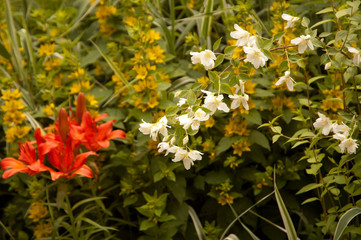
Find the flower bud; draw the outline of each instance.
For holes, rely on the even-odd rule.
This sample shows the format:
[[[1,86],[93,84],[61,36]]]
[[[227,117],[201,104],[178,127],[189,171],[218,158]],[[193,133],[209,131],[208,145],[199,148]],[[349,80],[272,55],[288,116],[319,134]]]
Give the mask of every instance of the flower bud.
[[[69,130],[68,116],[66,110],[63,108],[62,107],[59,111],[59,132],[63,142],[65,143],[66,141]]]
[[[80,125],[80,123],[82,119],[83,114],[86,110],[86,105],[85,100],[84,93],[80,92],[82,93],[79,93],[77,100],[76,113],[76,120]]]
[[[331,65],[331,62],[327,62],[329,63],[326,63],[324,69],[326,70],[330,69]]]

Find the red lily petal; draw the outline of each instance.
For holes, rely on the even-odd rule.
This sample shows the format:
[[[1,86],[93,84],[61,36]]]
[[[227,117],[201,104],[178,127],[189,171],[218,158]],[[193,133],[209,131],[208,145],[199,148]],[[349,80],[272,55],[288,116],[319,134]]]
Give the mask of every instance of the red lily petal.
[[[111,133],[108,137],[109,141],[111,139],[119,138],[123,138],[122,139],[126,138],[126,133],[122,130],[116,130],[112,132]]]
[[[93,155],[98,155],[95,152],[91,151],[83,153],[77,155],[75,159],[74,163],[71,169],[71,171],[76,170],[82,167],[82,165],[84,165],[88,156]]]
[[[113,121],[109,121],[107,122],[102,124],[98,126],[98,132],[97,139],[100,140],[105,140],[109,138],[107,137],[111,134],[112,130]]]
[[[30,164],[36,161],[36,154],[35,149],[30,142],[26,142],[21,146],[20,147],[20,153],[19,160],[26,163]]]
[[[52,180],[54,181],[61,177],[64,177],[65,176],[63,172],[57,172],[51,169],[50,172]]]
[[[94,177],[93,176],[93,173],[91,169],[91,168],[84,164],[83,166],[73,173],[70,177],[72,177],[77,174],[78,175],[84,176],[90,178]]]
[[[22,162],[13,158],[9,157],[1,160],[1,169],[9,169],[4,172],[3,177],[5,179],[15,174],[20,172],[24,173],[29,171],[26,165]]]
[[[101,120],[106,117],[107,117],[107,115],[109,114],[106,113],[102,114],[95,118],[94,121],[97,122]]]
[[[40,160],[38,160],[30,165],[28,165],[28,167],[32,172],[30,173],[30,177],[31,176],[40,172],[47,171],[49,171],[49,168],[44,165]]]

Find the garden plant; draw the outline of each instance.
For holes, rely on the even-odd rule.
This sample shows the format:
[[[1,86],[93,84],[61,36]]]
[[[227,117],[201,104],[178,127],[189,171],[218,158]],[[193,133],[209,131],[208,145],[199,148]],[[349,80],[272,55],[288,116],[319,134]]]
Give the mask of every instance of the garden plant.
[[[361,153],[360,149],[361,99],[361,0],[316,0],[312,1],[286,0],[4,0],[0,2],[0,148],[0,239],[22,240],[39,239],[97,240],[101,239],[178,240],[232,240],[263,239],[280,240],[361,239]]]

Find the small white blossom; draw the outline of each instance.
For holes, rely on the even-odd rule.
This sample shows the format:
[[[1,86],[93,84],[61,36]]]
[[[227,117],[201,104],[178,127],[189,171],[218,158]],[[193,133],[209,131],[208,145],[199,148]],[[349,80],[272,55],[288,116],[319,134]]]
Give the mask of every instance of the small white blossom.
[[[356,149],[358,146],[355,139],[348,138],[343,140],[342,140],[340,144],[338,145],[340,148],[342,153],[346,152],[345,151],[346,149],[347,154],[352,154],[356,153]]]
[[[190,114],[183,114],[178,117],[176,118],[179,120],[180,126],[181,124],[186,131],[190,126],[192,124],[193,118],[188,115]]]
[[[233,234],[228,235],[224,240],[239,240],[239,239],[236,235],[232,233]]]
[[[188,135],[186,135],[183,139],[183,145],[186,145],[188,143],[189,139]]]
[[[350,128],[346,125],[343,123],[341,124],[333,124],[332,126],[332,130],[335,134],[338,133],[342,133],[344,135],[348,136]]]
[[[276,86],[283,85],[281,84],[286,83],[287,87],[289,91],[293,91],[294,90],[293,87],[295,82],[293,78],[291,77],[290,76],[290,71],[286,71],[284,76],[280,77],[280,78],[275,84]]]
[[[156,141],[157,139],[158,133],[161,133],[164,137],[168,136],[167,126],[168,127],[169,127],[167,124],[167,120],[166,116],[163,116],[158,122],[153,124],[145,122],[146,121],[142,120],[144,122],[140,124],[140,128],[139,129],[143,134],[147,135],[149,134],[152,139],[152,140]]]
[[[247,55],[245,60],[243,61],[247,62],[251,62],[257,70],[261,65],[262,68],[265,64],[265,63],[268,59],[261,50],[256,47],[244,47],[244,51]]]
[[[255,36],[251,36],[249,39],[249,40],[246,46],[252,48],[258,48],[256,44],[256,41],[257,37]]]
[[[214,113],[217,109],[225,112],[229,112],[229,109],[227,105],[226,104],[222,102],[223,98],[223,95],[221,94],[216,97],[213,92],[212,94],[211,92],[202,90],[202,92],[206,93],[207,95],[205,99],[203,107],[207,108],[212,111],[212,114],[215,114]]]
[[[329,70],[331,66],[331,62],[327,62],[329,63],[326,63],[324,68],[325,70]]]
[[[176,104],[179,106],[181,106],[185,104],[187,100],[188,99],[182,98],[180,98],[178,103]]]
[[[328,135],[330,132],[332,128],[332,124],[329,118],[324,115],[325,114],[318,113],[319,117],[313,125],[316,129],[321,129],[323,135]]]
[[[359,65],[359,64],[361,60],[360,51],[357,49],[352,47],[348,47],[348,50],[351,54],[352,52],[353,58],[353,62],[355,65]]]
[[[249,96],[247,94],[241,95],[240,95],[234,94],[236,95],[229,95],[229,98],[233,99],[233,100],[231,104],[231,109],[235,109],[239,107],[241,103],[243,105],[244,109],[249,110],[248,99],[249,101]]]
[[[307,47],[308,46],[311,50],[315,50],[314,49],[312,42],[310,41],[311,37],[310,35],[306,35],[308,36],[301,35],[301,36],[292,40],[291,41],[292,44],[298,45],[298,52],[301,54],[303,54]]]
[[[159,148],[158,151],[159,152],[161,152],[166,151],[165,156],[167,156],[169,152],[168,149],[169,151],[170,146],[168,142],[162,142],[158,144],[157,147]]]
[[[199,53],[197,52],[193,52],[189,53],[193,56],[191,58],[192,64],[196,64],[201,63],[205,68],[205,70],[212,70],[210,69],[214,68],[214,60],[216,60],[216,56],[215,55],[212,51],[209,50],[205,50]]]
[[[250,35],[251,34],[247,31],[242,29],[238,24],[234,24],[234,27],[236,31],[232,31],[230,34],[231,37],[235,39],[237,39],[236,46],[240,46],[241,47],[247,45]]]
[[[288,29],[286,28],[290,28],[294,27],[295,23],[300,19],[299,17],[295,17],[287,14],[282,14],[281,18],[282,16],[282,20],[283,19],[287,21],[287,24],[285,28]]]
[[[197,160],[201,160],[202,158],[203,153],[200,152],[196,150],[192,150],[188,152],[187,150],[180,148],[175,152],[175,156],[173,160],[172,158],[172,161],[175,162],[183,161],[183,162],[185,169],[189,170],[192,165],[194,165],[194,161]]]

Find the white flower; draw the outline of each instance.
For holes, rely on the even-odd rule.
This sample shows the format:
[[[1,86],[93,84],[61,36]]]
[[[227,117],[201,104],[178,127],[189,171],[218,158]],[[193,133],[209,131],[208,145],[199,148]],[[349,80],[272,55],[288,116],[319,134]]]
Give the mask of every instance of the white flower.
[[[355,65],[359,65],[359,64],[361,60],[361,58],[360,53],[358,49],[352,47],[348,47],[348,50],[351,54],[352,52],[353,58],[353,62]]]
[[[245,61],[246,62],[251,62],[257,70],[261,65],[263,67],[268,59],[261,50],[256,47],[244,47],[244,52],[248,54],[247,55]]]
[[[238,40],[237,41],[236,46],[243,46],[247,45],[250,35],[250,33],[245,30],[242,29],[238,24],[234,24],[234,27],[236,31],[232,31],[230,34],[231,37]]]
[[[256,44],[256,41],[257,37],[255,36],[251,36],[249,39],[249,40],[246,46],[249,47],[254,48],[258,48]]]
[[[222,102],[223,98],[223,95],[221,94],[216,97],[213,92],[212,94],[211,92],[202,90],[202,92],[206,93],[207,95],[205,99],[203,107],[207,108],[212,111],[212,114],[215,114],[214,113],[217,109],[225,112],[229,112],[229,109],[227,105],[226,104]]]
[[[181,106],[185,104],[187,100],[188,99],[182,98],[180,98],[178,103],[176,104],[179,106]]]
[[[191,125],[193,120],[192,117],[189,116],[189,114],[182,114],[184,115],[180,115],[180,116],[176,118],[179,120],[180,126],[181,124],[186,131],[190,126]]]
[[[192,150],[188,152],[187,150],[180,148],[175,152],[175,156],[173,160],[172,158],[172,161],[175,162],[183,161],[183,162],[185,169],[189,170],[192,165],[194,165],[194,161],[197,160],[201,160],[202,158],[203,153],[200,152],[196,150]]]
[[[327,62],[329,63],[326,63],[324,69],[326,70],[330,69],[331,65],[331,62]]]
[[[332,124],[329,118],[324,115],[325,114],[318,113],[319,117],[313,125],[316,129],[321,129],[323,135],[328,135],[330,132],[332,128]]]
[[[301,54],[303,54],[307,47],[308,46],[311,50],[315,50],[314,49],[312,42],[310,41],[311,37],[310,35],[306,35],[308,36],[301,35],[301,36],[292,40],[291,41],[292,44],[298,45],[298,52]]]
[[[346,149],[347,153],[348,154],[352,154],[356,153],[356,149],[358,146],[358,144],[357,144],[355,139],[348,138],[343,140],[342,140],[340,144],[338,145],[340,148],[342,153],[346,152],[345,151]]]
[[[231,234],[227,236],[224,240],[239,240],[239,239],[235,234]]]
[[[235,109],[239,107],[242,102],[242,106],[243,104],[244,109],[249,110],[248,99],[249,101],[249,96],[246,94],[242,95],[238,95],[236,94],[234,95],[229,95],[229,99],[230,98],[234,99],[231,104],[231,109]]]
[[[189,139],[188,135],[186,135],[183,139],[183,145],[186,145],[188,143]]]
[[[344,135],[348,136],[350,128],[346,125],[343,123],[341,124],[333,124],[332,126],[332,130],[335,134],[338,133],[342,133]]]
[[[239,81],[239,85],[236,85],[236,93],[240,90],[241,90],[241,94],[245,94],[245,86],[244,88],[245,82],[244,81],[240,79]]]
[[[283,85],[281,84],[286,83],[287,87],[289,91],[293,91],[294,90],[293,88],[295,81],[290,76],[290,71],[286,71],[284,76],[281,77],[275,84],[276,86]]]
[[[192,55],[191,59],[192,63],[192,64],[196,64],[201,63],[201,53],[197,52],[190,52],[190,55]]]
[[[285,28],[288,29],[286,28],[290,28],[294,27],[295,23],[300,19],[299,17],[295,17],[287,14],[282,14],[281,18],[282,16],[282,20],[283,19],[287,21],[287,24]]]
[[[158,122],[153,124],[145,122],[146,121],[142,120],[144,122],[140,124],[140,128],[139,129],[143,134],[147,135],[149,134],[152,139],[152,140],[156,141],[157,139],[158,133],[161,133],[164,137],[168,136],[168,134],[167,127],[171,127],[167,125],[167,120],[166,116],[163,116]]]
[[[169,152],[168,149],[169,151],[170,146],[168,142],[162,142],[158,144],[157,147],[159,148],[158,151],[159,152],[161,152],[166,151],[165,156],[167,156]]]
[[[189,53],[193,56],[191,58],[192,64],[196,64],[201,63],[205,68],[205,70],[212,70],[210,69],[214,68],[214,60],[216,60],[216,56],[215,55],[212,51],[209,50],[205,50],[199,53],[197,52],[193,52]]]
[[[209,119],[209,115],[200,108],[194,113],[194,119],[200,121],[207,121]]]

